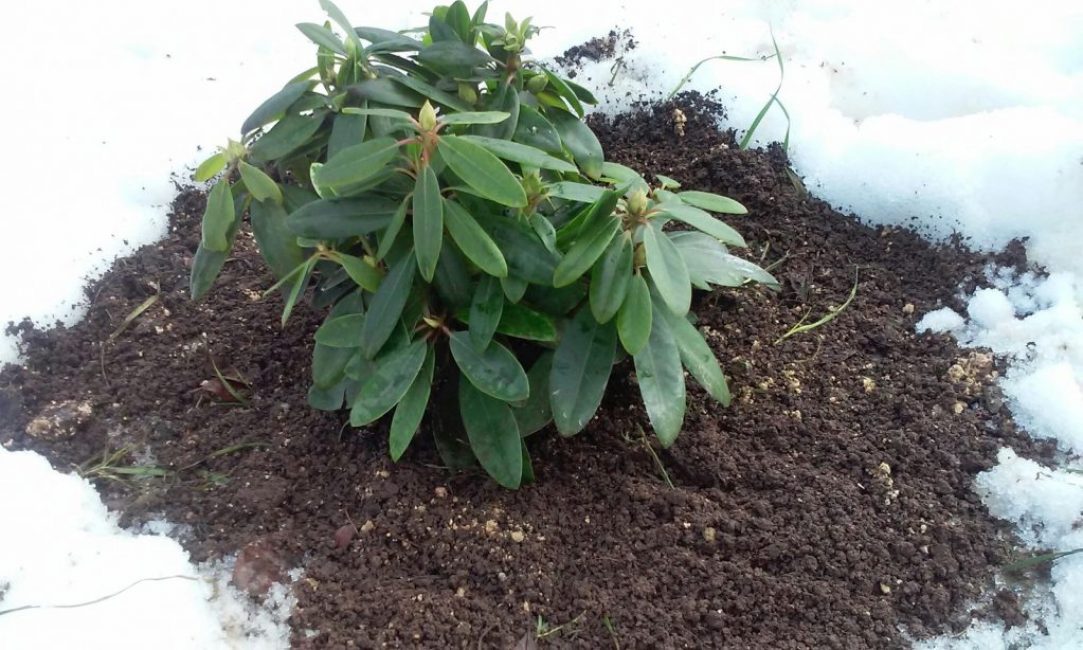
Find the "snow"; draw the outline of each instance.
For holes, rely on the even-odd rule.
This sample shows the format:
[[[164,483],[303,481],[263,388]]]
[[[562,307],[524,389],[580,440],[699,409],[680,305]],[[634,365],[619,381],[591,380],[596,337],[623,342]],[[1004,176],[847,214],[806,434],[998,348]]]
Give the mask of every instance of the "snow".
[[[965,345],[990,348],[1010,364],[1001,385],[1016,420],[1036,436],[1055,439],[1066,457],[1062,467],[1039,468],[1005,450],[997,467],[978,478],[976,487],[993,513],[1014,522],[1033,549],[1081,547],[1083,538],[1067,524],[1081,514],[1079,475],[1066,472],[1083,449],[1083,214],[1083,5],[1059,0],[990,3],[977,1],[743,0],[690,4],[635,1],[602,3],[493,1],[492,16],[508,11],[547,26],[534,44],[535,53],[544,57],[616,27],[630,27],[639,45],[611,61],[586,65],[577,80],[597,90],[606,111],[617,111],[640,97],[668,93],[696,60],[715,54],[763,56],[773,53],[772,30],[787,68],[779,96],[792,116],[790,156],[810,191],[870,223],[913,227],[936,241],[960,233],[974,249],[993,250],[1024,236],[1029,257],[1046,268],[1047,276],[990,267],[962,315],[945,308],[923,315],[918,331],[950,332]],[[235,132],[248,111],[293,73],[312,65],[312,48],[291,24],[324,19],[315,0],[193,0],[146,3],[107,0],[95,3],[4,3],[0,14],[13,29],[0,42],[0,70],[21,99],[0,106],[6,135],[4,225],[8,251],[0,260],[0,324],[28,316],[40,323],[80,318],[83,278],[102,272],[114,257],[163,235],[172,182]],[[81,479],[49,473],[41,460],[0,450],[0,583],[11,583],[0,607],[93,598],[144,577],[198,573],[169,538],[123,532]],[[181,620],[185,633],[220,634],[241,611],[221,599],[207,603],[207,582],[177,579],[144,584],[93,608],[30,611],[0,616],[0,637],[22,639],[26,647],[54,646],[48,635],[83,625],[111,643],[129,627],[157,640]],[[927,647],[995,648],[1018,642],[1044,648],[1083,647],[1083,555],[1056,562],[1048,595],[1027,605],[1044,618],[1048,633],[975,625],[963,636],[935,641]],[[714,61],[702,65],[688,88],[718,90],[729,111],[727,125],[744,130],[779,83],[778,65],[772,60],[745,63]],[[341,3],[355,21],[384,26],[420,26],[427,3]],[[781,138],[787,124],[776,106],[756,133],[759,144]],[[15,342],[0,339],[0,362],[16,360]],[[187,645],[183,647],[216,647],[221,638],[204,637]],[[133,626],[131,612],[147,617],[147,626]]]

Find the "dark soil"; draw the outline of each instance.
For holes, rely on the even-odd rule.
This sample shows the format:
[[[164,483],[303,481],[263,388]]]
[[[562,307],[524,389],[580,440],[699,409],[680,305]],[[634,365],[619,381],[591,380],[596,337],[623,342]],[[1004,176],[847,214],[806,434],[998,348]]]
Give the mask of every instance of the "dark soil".
[[[689,414],[677,445],[653,457],[639,431],[648,427],[628,368],[617,369],[602,411],[586,432],[568,441],[547,432],[529,439],[539,482],[517,492],[503,490],[477,473],[449,476],[426,441],[393,465],[381,434],[344,427],[345,416],[312,411],[306,404],[311,338],[322,314],[303,305],[284,329],[279,326],[280,298],[258,298],[271,283],[246,233],[209,299],[193,304],[186,294],[188,267],[197,244],[202,195],[186,190],[176,200],[169,237],[122,260],[89,290],[90,310],[82,324],[43,332],[23,327],[26,366],[0,372],[0,443],[41,451],[60,467],[95,462],[106,449],[132,448],[117,464],[128,465],[147,450],[172,476],[124,482],[99,480],[107,499],[131,525],[161,515],[191,528],[184,543],[198,561],[244,551],[273,573],[277,564],[304,566],[293,623],[298,647],[508,648],[541,630],[541,647],[606,648],[905,648],[904,633],[919,637],[958,630],[968,622],[971,601],[991,589],[991,575],[1009,556],[1012,538],[985,511],[970,486],[1005,444],[1031,456],[1048,453],[1018,433],[988,387],[995,377],[987,358],[959,349],[949,337],[913,333],[917,317],[954,300],[957,285],[976,277],[988,259],[954,247],[934,247],[908,231],[867,228],[808,195],[787,173],[783,151],[738,151],[732,133],[717,132],[709,104],[689,96],[678,103],[687,118],[684,138],[674,133],[671,104],[594,122],[611,160],[741,200],[751,215],[731,219],[752,244],[746,255],[774,268],[783,289],[722,290],[697,298],[701,324],[729,374],[736,403],[724,411],[690,383]],[[211,357],[224,373],[238,372],[250,382],[245,405],[225,404],[200,384],[214,378]],[[809,310],[815,319],[848,296],[856,276],[859,284],[854,302],[830,324],[775,344]],[[161,298],[112,339],[126,315],[154,294]],[[1022,621],[1010,593],[998,600],[1001,617]],[[27,424],[47,410],[36,437],[26,435]]]
[[[582,67],[585,61],[598,62],[612,59],[636,48],[638,44],[630,31],[626,30],[611,30],[606,36],[596,37],[585,42],[567,49],[560,56],[554,57],[554,61],[567,73],[570,78],[575,78]]]

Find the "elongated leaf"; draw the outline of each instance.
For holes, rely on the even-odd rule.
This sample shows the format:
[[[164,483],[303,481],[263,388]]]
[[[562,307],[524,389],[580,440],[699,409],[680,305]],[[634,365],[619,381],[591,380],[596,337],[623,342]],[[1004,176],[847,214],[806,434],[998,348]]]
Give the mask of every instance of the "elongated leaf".
[[[206,182],[214,177],[224,169],[227,162],[226,156],[222,153],[216,153],[209,157],[200,164],[194,173],[193,180],[200,183]]]
[[[363,26],[354,28],[354,32],[361,38],[379,46],[380,51],[388,52],[417,51],[423,46],[421,42],[400,33],[380,28]]]
[[[361,259],[344,253],[336,252],[334,256],[336,260],[345,270],[348,275],[357,285],[370,292],[376,292],[380,285],[383,277],[381,272]]]
[[[668,308],[662,304],[654,307],[653,323],[647,345],[633,357],[640,390],[651,425],[663,447],[670,447],[682,428],[686,405],[685,385],[679,350],[666,318],[659,312]]]
[[[596,322],[588,309],[582,308],[568,324],[560,344],[555,351],[550,377],[550,400],[554,421],[559,432],[566,437],[582,430],[594,415],[600,404],[610,376],[616,353],[616,333],[612,325],[601,325]]]
[[[262,162],[271,162],[282,158],[293,152],[309,142],[322,125],[325,113],[320,112],[309,115],[289,115],[285,117],[250,146],[249,150],[252,159]]]
[[[455,94],[449,93],[434,86],[415,76],[406,75],[391,77],[392,81],[422,95],[436,103],[458,112],[470,112],[472,107]]]
[[[714,212],[728,214],[741,215],[749,213],[747,208],[738,202],[725,196],[699,191],[684,191],[677,194],[681,201],[689,205]]]
[[[552,317],[519,304],[504,304],[501,318],[496,331],[502,334],[522,339],[549,343],[556,342],[557,338],[556,325]]]
[[[350,114],[345,111],[335,116],[330,136],[328,141],[327,160],[332,159],[346,149],[362,143],[367,127],[368,118],[366,115]]]
[[[377,116],[409,122],[413,119],[410,113],[401,110],[384,108],[365,108],[347,107],[342,109],[342,113],[351,115],[364,116]]]
[[[579,118],[584,117],[584,111],[581,103],[578,97],[565,81],[564,79],[546,69],[544,71],[548,81],[548,85],[555,90],[557,94],[568,102],[572,109]]]
[[[339,239],[370,234],[387,226],[398,205],[394,202],[377,196],[356,199],[320,200],[310,202],[291,214],[286,221],[288,228],[298,236],[318,240]]]
[[[509,303],[513,304],[517,303],[522,299],[526,292],[529,284],[524,280],[510,276],[500,278],[502,287]]]
[[[416,57],[417,61],[434,70],[458,77],[471,77],[474,68],[486,66],[493,60],[490,56],[472,46],[466,44],[461,41],[453,41],[449,40],[434,43],[422,49]]]
[[[633,249],[630,236],[626,233],[618,233],[612,240],[599,261],[592,269],[589,293],[591,310],[598,322],[605,323],[609,321],[616,315],[624,301],[633,277]]]
[[[448,306],[454,309],[465,308],[471,303],[475,286],[468,263],[453,241],[444,243],[441,253],[433,283],[441,300]]]
[[[673,313],[684,316],[691,308],[691,285],[687,268],[681,255],[669,238],[664,235],[656,224],[652,223],[642,229],[648,270],[663,299]]]
[[[456,136],[444,135],[438,142],[438,150],[450,169],[481,196],[510,207],[526,207],[526,194],[518,180],[497,157],[479,145]]]
[[[439,182],[435,172],[431,165],[426,165],[418,175],[413,198],[413,230],[415,254],[422,277],[428,282],[432,281],[440,255],[443,235],[443,200],[440,194]]]
[[[193,258],[189,284],[192,300],[198,300],[210,289],[229,255],[229,251],[215,251],[207,248],[201,244],[198,248]]]
[[[348,19],[332,0],[320,0],[320,6],[337,25],[346,33],[346,37],[359,52],[363,47]]]
[[[513,354],[498,342],[492,341],[486,349],[480,350],[474,346],[468,332],[453,332],[449,340],[452,354],[461,371],[480,391],[497,399],[508,402],[522,401],[529,396],[529,384],[525,372]]]
[[[234,201],[230,184],[227,179],[222,179],[213,187],[208,196],[202,222],[202,231],[201,246],[210,251],[224,252],[230,249],[229,233],[233,226],[236,219]]]
[[[501,320],[504,304],[504,296],[499,280],[492,276],[484,276],[479,282],[470,307],[469,328],[470,339],[476,349],[483,350],[488,347]]]
[[[334,189],[339,189],[360,183],[376,175],[398,156],[398,145],[394,139],[389,137],[381,137],[345,148],[325,163],[314,176],[313,180],[317,185]]]
[[[593,105],[599,104],[597,98],[587,89],[579,85],[568,79],[563,79],[564,83],[573,91],[575,95],[580,101]]]
[[[312,81],[299,81],[287,85],[262,103],[244,122],[241,128],[241,133],[245,135],[269,123],[282,119],[285,115],[285,111],[316,84]]]
[[[772,275],[754,263],[728,253],[726,248],[715,238],[699,232],[674,232],[666,234],[677,248],[685,261],[692,284],[698,288],[707,290],[713,285],[732,287],[740,286],[749,281],[753,281],[777,288],[780,284]]]
[[[406,197],[400,204],[380,238],[379,245],[376,256],[376,260],[383,260],[391,249],[395,242],[405,222],[408,206],[412,197]]]
[[[310,407],[319,410],[333,412],[342,408],[345,394],[346,384],[344,380],[328,388],[322,388],[312,384],[307,391],[307,400]]]
[[[599,217],[576,240],[555,270],[553,280],[553,287],[564,287],[575,282],[592,267],[616,236],[620,228],[620,220],[615,216],[611,214]]]
[[[736,230],[701,209],[678,202],[664,202],[656,207],[662,215],[671,217],[687,224],[727,244],[742,247],[747,247],[746,242]]]
[[[553,352],[544,352],[535,362],[527,374],[530,387],[530,395],[527,400],[514,406],[513,413],[518,425],[521,437],[526,437],[544,428],[552,419],[549,391],[549,379],[551,372],[553,357]]]
[[[639,353],[647,343],[652,327],[651,295],[646,281],[642,275],[637,273],[633,277],[626,297],[618,313],[617,320],[617,327],[619,336],[624,349],[630,354],[634,355]]]
[[[548,196],[584,203],[593,203],[601,199],[604,195],[606,191],[604,187],[569,181],[562,181],[548,185],[547,190]]]
[[[571,163],[556,158],[537,148],[508,140],[503,140],[481,136],[468,135],[460,137],[482,146],[500,158],[522,164],[527,166],[569,173],[575,173],[579,170]]]
[[[551,123],[538,110],[531,106],[524,104],[520,106],[519,120],[513,136],[514,141],[539,149],[551,154],[562,154],[563,146],[559,135]]]
[[[296,26],[306,37],[314,43],[327,49],[344,56],[347,54],[344,44],[332,31],[325,26],[313,23],[298,23]]]
[[[413,254],[402,257],[391,269],[372,298],[361,335],[360,346],[363,355],[370,359],[374,358],[394,331],[409,297],[416,269],[416,262]]]
[[[476,220],[498,245],[500,250],[516,251],[515,255],[505,258],[509,275],[534,284],[546,285],[550,284],[559,258],[546,248],[531,228],[517,220],[480,213],[474,213]]]
[[[612,215],[619,201],[620,195],[617,191],[605,191],[592,205],[580,210],[574,217],[560,228],[556,235],[556,245],[564,250],[572,246],[579,240],[591,234],[592,229]]]
[[[472,383],[464,378],[460,380],[459,393],[460,411],[471,449],[486,472],[499,484],[510,489],[517,489],[521,483],[523,470],[522,461],[522,445],[516,420],[509,405],[476,389]]]
[[[613,180],[620,184],[625,184],[631,190],[638,190],[647,194],[650,190],[649,184],[642,177],[638,172],[624,165],[611,162],[605,162],[602,166],[602,172],[605,178]]]
[[[308,286],[312,271],[318,259],[315,255],[306,260],[303,264],[298,273],[294,273],[292,278],[289,282],[290,290],[286,299],[280,321],[284,328],[294,308],[300,297]]]
[[[362,384],[359,392],[351,407],[350,424],[355,427],[363,426],[376,420],[389,411],[402,400],[418,375],[428,353],[428,346],[424,340],[417,340],[403,347],[391,350],[374,360],[374,368],[372,373]]]
[[[256,201],[251,204],[250,217],[253,233],[262,256],[276,277],[280,279],[304,261],[303,249],[296,244],[296,237],[286,226],[287,215],[285,209],[277,203]]]
[[[673,335],[679,350],[681,359],[686,369],[715,400],[728,407],[731,402],[731,397],[726,379],[714,353],[695,326],[683,317],[661,310]]]
[[[452,113],[441,117],[440,121],[449,125],[472,124],[497,124],[505,121],[510,117],[509,113],[501,111],[462,111],[464,112]]]
[[[317,330],[315,334],[315,341],[322,345],[337,348],[351,348],[355,349],[359,346],[361,330],[363,326],[365,318],[364,314],[348,314],[327,319]]]
[[[242,180],[255,201],[272,201],[280,204],[283,200],[282,192],[279,187],[266,173],[242,160],[238,165]]]
[[[392,460],[397,462],[411,443],[423,419],[429,399],[434,375],[435,357],[434,350],[429,345],[422,368],[409,388],[397,405],[390,428],[389,439],[389,450]]]
[[[389,106],[397,106],[411,108],[418,108],[425,102],[422,95],[389,78],[375,78],[377,79],[364,80],[351,85],[347,89],[350,94],[356,97],[372,101]]]
[[[507,263],[500,249],[490,236],[464,208],[454,201],[448,200],[444,202],[444,213],[447,228],[452,238],[467,257],[488,275],[500,278],[506,277],[508,273]]]
[[[560,111],[550,111],[548,116],[559,134],[564,145],[572,155],[576,163],[589,178],[596,179],[601,178],[604,153],[600,143],[591,129],[583,122],[571,114]]]
[[[356,349],[346,348],[335,348],[317,343],[313,348],[312,367],[313,385],[320,388],[329,389],[336,385],[343,379],[347,365],[353,357],[359,356]]]

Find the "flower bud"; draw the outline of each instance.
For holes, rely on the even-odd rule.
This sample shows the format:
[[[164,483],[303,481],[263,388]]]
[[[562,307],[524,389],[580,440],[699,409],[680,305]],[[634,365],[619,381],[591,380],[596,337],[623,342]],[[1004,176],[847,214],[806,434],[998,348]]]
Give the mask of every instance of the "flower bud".
[[[527,81],[526,86],[528,91],[534,94],[541,92],[545,89],[548,83],[547,77],[543,74],[539,74],[532,77]]]
[[[435,129],[437,122],[435,110],[430,102],[426,101],[420,110],[418,121],[421,127],[425,131],[431,131]]]
[[[478,97],[476,89],[472,84],[461,82],[458,85],[458,96],[470,105],[476,104]]]
[[[647,198],[646,193],[639,189],[637,189],[629,195],[627,200],[628,212],[633,215],[638,216],[644,214],[647,209]]]

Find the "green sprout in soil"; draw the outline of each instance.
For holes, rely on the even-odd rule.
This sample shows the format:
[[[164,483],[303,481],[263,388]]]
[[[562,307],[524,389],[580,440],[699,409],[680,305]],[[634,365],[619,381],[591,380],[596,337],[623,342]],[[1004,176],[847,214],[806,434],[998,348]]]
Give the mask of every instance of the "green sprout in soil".
[[[805,322],[811,314],[811,310],[807,311],[797,324],[792,327],[775,341],[776,345],[795,335],[811,331],[825,325],[833,320],[847,308],[848,308],[856,296],[856,292],[858,287],[858,274],[855,269],[855,280],[850,292],[845,302],[839,307],[831,307],[825,315],[816,321],[811,323]]]
[[[1041,554],[1020,560],[1012,563],[1004,567],[1006,572],[1020,573],[1031,568],[1047,564],[1053,563],[1063,558],[1078,554],[1083,553],[1083,547],[1071,550]]]
[[[725,406],[730,400],[725,378],[712,349],[689,320],[693,288],[741,287],[747,279],[775,283],[763,269],[728,252],[747,245],[739,233],[715,215],[745,215],[745,206],[724,196],[649,184],[635,169],[606,161],[601,145],[583,119],[585,105],[597,103],[591,92],[525,56],[527,41],[539,31],[529,20],[486,21],[486,3],[471,13],[462,1],[434,8],[421,36],[354,24],[329,0],[320,1],[331,20],[297,26],[317,46],[316,62],[258,107],[241,126],[241,136],[200,165],[195,179],[212,181],[190,283],[193,299],[206,294],[229,256],[246,213],[260,252],[277,281],[267,292],[283,295],[282,326],[305,296],[328,315],[315,334],[309,404],[325,411],[350,410],[349,425],[363,428],[390,414],[389,451],[395,461],[402,457],[427,418],[439,452],[448,468],[476,462],[501,485],[513,489],[534,478],[525,438],[551,424],[565,437],[582,432],[600,406],[614,365],[630,355],[651,426],[664,448],[675,442],[686,410],[685,371]]]

